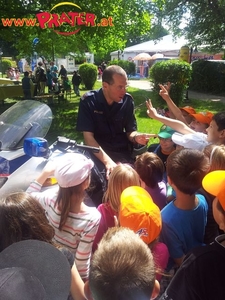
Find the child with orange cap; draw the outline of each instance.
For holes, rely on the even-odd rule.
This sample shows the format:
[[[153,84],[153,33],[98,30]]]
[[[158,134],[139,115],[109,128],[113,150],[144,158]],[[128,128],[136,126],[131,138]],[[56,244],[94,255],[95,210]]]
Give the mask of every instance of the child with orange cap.
[[[180,107],[180,110],[187,124],[190,124],[191,123],[193,118],[192,115],[196,113],[195,109],[193,107],[189,106],[183,106],[185,107]]]
[[[159,93],[161,97],[165,100],[170,110],[176,119],[181,121],[192,129],[197,132],[201,132],[206,133],[206,128],[208,128],[212,119],[213,115],[211,112],[204,112],[196,113],[196,112],[193,108],[188,106],[180,108],[179,109],[170,97],[169,93],[170,89],[170,83],[166,84],[168,85],[159,85],[160,87],[160,91]]]
[[[225,268],[225,233],[215,238],[215,241],[209,245],[197,248],[190,252],[187,256],[163,295],[161,296],[160,300],[193,300],[200,299],[209,300],[213,299],[220,300],[225,300],[224,272]],[[223,232],[225,231],[225,170],[219,170],[207,174],[202,181],[203,186],[205,190],[216,197],[213,202],[213,216]]]
[[[167,247],[164,243],[158,242],[158,240],[162,227],[162,223],[160,211],[157,205],[153,201],[151,197],[147,191],[141,187],[137,186],[132,186],[127,188],[122,192],[121,197],[121,203],[119,213],[119,222],[120,226],[129,228],[139,235],[142,240],[147,244],[152,251],[155,262],[157,267],[159,271],[156,276],[156,280],[160,280],[163,272],[167,266],[169,255]]]
[[[177,141],[175,141],[174,136],[180,135],[180,140],[182,141],[188,138],[189,141],[195,139],[204,144],[204,147],[210,143],[213,143],[218,145],[225,144],[225,112],[219,112],[212,116],[211,120],[210,125],[206,130],[207,134],[201,132],[197,132],[192,129],[184,123],[178,120],[173,119],[164,117],[157,113],[157,111],[152,105],[151,100],[146,101],[147,111],[147,115],[151,118],[155,119],[169,126],[179,133],[172,134],[172,139],[177,145]],[[181,145],[187,148],[184,141]],[[181,138],[183,134],[183,139]]]
[[[197,132],[201,132],[205,133],[207,132],[207,128],[209,127],[213,117],[213,114],[211,112],[207,111],[208,112],[203,112],[195,113],[191,115],[193,118],[192,122],[189,124],[190,128]]]

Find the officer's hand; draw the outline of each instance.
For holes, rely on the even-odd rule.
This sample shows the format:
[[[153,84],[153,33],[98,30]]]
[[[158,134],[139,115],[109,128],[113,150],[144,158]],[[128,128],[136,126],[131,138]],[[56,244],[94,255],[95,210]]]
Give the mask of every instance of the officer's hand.
[[[157,135],[153,134],[148,134],[140,133],[136,135],[135,136],[135,142],[141,145],[146,145],[148,143],[149,139],[153,137],[157,137]]]
[[[136,143],[141,145],[145,145],[147,144],[149,139],[148,135],[143,133],[138,133],[140,134],[136,134],[135,137],[135,141]]]
[[[105,165],[106,171],[106,178],[108,181],[109,177],[109,176],[112,171],[117,165],[114,161],[110,159],[110,161],[109,159]]]

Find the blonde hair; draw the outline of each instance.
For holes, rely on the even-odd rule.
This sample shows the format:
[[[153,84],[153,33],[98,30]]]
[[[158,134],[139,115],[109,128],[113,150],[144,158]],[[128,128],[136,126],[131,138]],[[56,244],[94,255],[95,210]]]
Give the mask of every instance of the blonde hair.
[[[120,203],[120,198],[122,191],[126,188],[130,186],[140,186],[140,179],[138,174],[137,173],[130,165],[126,164],[121,164],[115,167],[110,175],[108,182],[108,187],[105,193],[103,198],[103,202],[108,202],[112,209],[117,212],[119,211]]]
[[[225,170],[225,145],[211,145],[210,162],[210,173],[211,171],[220,170]]]

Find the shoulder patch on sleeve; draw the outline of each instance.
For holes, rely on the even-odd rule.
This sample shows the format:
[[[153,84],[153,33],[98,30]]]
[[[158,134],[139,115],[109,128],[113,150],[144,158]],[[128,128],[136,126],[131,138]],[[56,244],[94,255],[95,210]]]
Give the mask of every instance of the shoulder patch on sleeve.
[[[81,97],[81,100],[83,100],[88,97],[93,95],[95,94],[91,91],[90,91],[86,93]]]
[[[133,101],[133,96],[131,94],[127,93],[125,94],[129,99],[130,97]]]

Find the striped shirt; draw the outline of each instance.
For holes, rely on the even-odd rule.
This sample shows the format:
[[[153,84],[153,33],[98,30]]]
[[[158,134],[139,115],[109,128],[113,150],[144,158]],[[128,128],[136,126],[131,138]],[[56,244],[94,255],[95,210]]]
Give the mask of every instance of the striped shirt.
[[[101,216],[97,209],[95,207],[91,207],[85,206],[85,210],[81,212],[77,213],[69,212],[66,222],[61,231],[58,229],[61,215],[60,211],[55,204],[58,192],[58,188],[48,189],[41,191],[42,187],[40,184],[35,181],[30,184],[27,190],[34,198],[38,200],[45,210],[48,219],[50,224],[54,227],[55,231],[55,235],[54,237],[55,241],[67,247],[71,251],[75,254],[75,263],[79,272],[80,276],[84,279],[88,278],[92,249],[92,245],[98,228]]]

